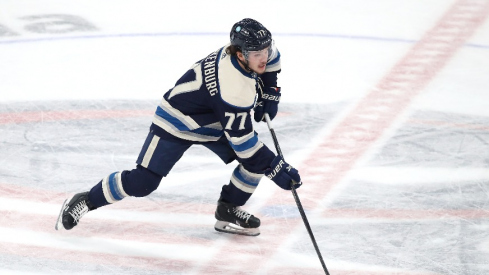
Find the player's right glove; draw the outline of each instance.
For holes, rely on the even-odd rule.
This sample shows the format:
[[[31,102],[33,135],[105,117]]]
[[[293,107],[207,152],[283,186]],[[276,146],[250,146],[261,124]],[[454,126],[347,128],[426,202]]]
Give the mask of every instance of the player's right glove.
[[[265,171],[265,175],[283,189],[287,190],[291,190],[292,183],[297,190],[302,184],[300,176],[297,170],[290,165],[279,155],[274,158],[274,159],[270,165],[270,168]]]
[[[257,122],[264,121],[264,117],[265,113],[268,113],[271,121],[275,117],[278,111],[278,105],[280,100],[281,94],[280,95],[281,87],[265,87],[262,81],[259,77],[258,80],[257,87],[258,99],[254,109],[254,120]]]

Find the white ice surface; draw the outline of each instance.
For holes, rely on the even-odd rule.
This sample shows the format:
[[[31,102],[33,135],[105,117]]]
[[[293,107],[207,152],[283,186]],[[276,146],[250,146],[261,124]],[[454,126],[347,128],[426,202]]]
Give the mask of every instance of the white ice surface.
[[[235,165],[225,166],[209,153],[201,149],[189,150],[153,195],[140,199],[131,198],[88,214],[77,228],[69,232],[55,232],[54,223],[63,199],[75,192],[84,191],[111,172],[131,168],[145,137],[154,107],[148,107],[148,116],[96,119],[87,112],[88,119],[19,121],[15,117],[31,118],[73,105],[74,110],[112,110],[135,99],[135,107],[157,102],[191,64],[226,43],[232,23],[246,17],[258,19],[272,32],[282,56],[282,72],[279,76],[284,110],[274,121],[281,146],[288,161],[303,171],[304,187],[298,190],[330,274],[463,274],[480,275],[489,273],[489,28],[487,4],[480,24],[462,46],[448,56],[446,62],[422,88],[391,114],[395,119],[383,126],[381,134],[358,155],[341,155],[346,149],[336,148],[326,151],[328,137],[342,136],[346,144],[349,136],[347,119],[365,99],[452,6],[462,1],[432,0],[348,0],[218,1],[48,0],[0,0],[0,254],[0,274],[224,274],[323,274],[318,258],[291,196],[265,178],[245,208],[262,219],[262,234],[255,238],[222,235],[213,230],[213,208],[222,184],[227,182]],[[53,20],[50,15],[75,15],[95,26],[97,30],[60,33],[49,32],[35,33],[30,26]],[[267,128],[263,124],[255,126],[269,147],[273,147]],[[377,128],[356,131],[357,141],[367,139]],[[319,182],[326,181],[320,197],[315,197]],[[469,0],[474,4],[487,3],[483,0]]]

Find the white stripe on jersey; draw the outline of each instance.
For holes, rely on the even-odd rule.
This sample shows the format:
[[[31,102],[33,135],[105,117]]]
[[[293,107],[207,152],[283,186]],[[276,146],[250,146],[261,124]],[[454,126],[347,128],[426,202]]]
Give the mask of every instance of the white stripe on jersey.
[[[191,92],[199,90],[203,82],[202,79],[201,69],[201,65],[200,62],[195,64],[189,69],[193,69],[196,75],[196,79],[193,81],[188,82],[180,84],[174,87],[170,93],[168,97],[168,99],[172,98],[174,96],[182,93]]]
[[[240,152],[236,151],[235,151],[238,157],[242,158],[243,159],[249,158],[253,156],[259,149],[263,147],[263,143],[261,142],[259,142],[254,145],[254,146],[249,149]]]
[[[180,131],[174,127],[168,122],[164,120],[160,117],[155,115],[153,119],[153,123],[174,136],[185,140],[195,141],[202,142],[215,141],[219,140],[220,137],[211,136],[203,135],[187,131]]]
[[[237,156],[243,159],[249,158],[253,156],[259,149],[263,147],[263,143],[257,139],[257,142],[246,149],[242,151],[240,151],[234,150],[237,155]],[[245,137],[230,137],[228,133],[226,131],[225,134],[227,138],[233,145],[238,146],[250,140],[255,137],[255,133],[253,132],[244,136]]]
[[[173,117],[177,119],[181,122],[191,130],[193,130],[201,127],[198,123],[194,121],[191,117],[187,116],[181,112],[177,109],[174,108],[163,98],[160,104],[161,108],[168,113]]]
[[[226,131],[225,133],[228,140],[232,142],[232,144],[236,145],[240,145],[254,137],[255,135],[254,131],[250,132],[250,133],[240,137],[230,137],[228,133]]]

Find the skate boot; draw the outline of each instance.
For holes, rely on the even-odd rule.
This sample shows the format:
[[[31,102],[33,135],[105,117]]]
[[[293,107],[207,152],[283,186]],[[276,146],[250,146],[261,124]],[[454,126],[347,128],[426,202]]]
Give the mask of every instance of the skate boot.
[[[79,193],[73,196],[68,203],[68,199],[65,200],[62,206],[55,228],[57,230],[63,228],[67,230],[71,229],[78,224],[80,220],[84,215],[90,211],[95,209],[91,204],[88,199],[88,191],[83,193]]]
[[[215,213],[215,217],[217,220],[215,226],[215,230],[221,232],[251,236],[256,236],[260,234],[259,228],[260,224],[260,220],[254,216],[243,210],[238,206],[220,201],[218,201],[218,205]]]

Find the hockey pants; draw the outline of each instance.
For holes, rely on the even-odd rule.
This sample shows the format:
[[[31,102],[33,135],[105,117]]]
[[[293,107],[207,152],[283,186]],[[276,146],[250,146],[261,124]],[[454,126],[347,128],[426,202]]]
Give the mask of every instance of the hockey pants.
[[[150,132],[144,144],[140,154],[137,160],[137,165],[135,169],[128,171],[116,172],[111,174],[102,180],[90,190],[89,197],[90,201],[96,208],[119,201],[128,196],[143,197],[148,195],[158,188],[160,182],[170,171],[186,150],[196,143],[191,141],[176,139],[164,139]],[[239,206],[244,205],[251,196],[256,188],[263,174],[259,172],[252,172],[241,164],[234,169],[229,183],[223,186],[219,199]],[[206,147],[220,157],[223,162],[227,164],[238,158],[229,144],[226,138],[222,138],[214,142],[198,143]]]

